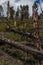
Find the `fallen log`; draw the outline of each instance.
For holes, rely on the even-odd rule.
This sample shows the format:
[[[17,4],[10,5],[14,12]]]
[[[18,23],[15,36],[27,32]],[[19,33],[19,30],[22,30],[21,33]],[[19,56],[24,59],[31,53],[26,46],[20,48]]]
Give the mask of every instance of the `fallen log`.
[[[17,34],[22,35],[28,38],[28,37],[35,40],[37,39],[31,34],[33,33],[28,33],[21,31],[11,28],[6,28],[6,31],[10,32],[19,33]]]
[[[12,41],[9,39],[2,37],[4,38],[0,38],[0,42],[3,43],[9,44],[17,48],[18,49],[19,49],[26,52],[37,56],[41,56],[43,59],[43,52],[39,51],[39,50],[31,48],[31,47],[23,45],[24,44],[17,43],[13,41]]]

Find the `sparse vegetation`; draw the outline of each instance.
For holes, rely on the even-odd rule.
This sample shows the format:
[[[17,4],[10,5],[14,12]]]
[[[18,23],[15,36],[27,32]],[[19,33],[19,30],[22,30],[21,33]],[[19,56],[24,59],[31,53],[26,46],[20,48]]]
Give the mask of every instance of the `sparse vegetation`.
[[[11,28],[17,29],[24,32],[30,32],[30,34],[33,30],[33,21],[29,19],[25,20],[22,20],[24,21],[18,20],[17,21],[17,27],[15,28],[13,24],[13,20],[10,21],[9,24]],[[1,20],[0,18],[0,34],[3,35],[3,36],[15,41],[22,41],[21,37],[22,38],[23,37],[15,33],[11,32],[5,32],[7,27],[6,21],[9,22],[5,19],[3,19]],[[42,21],[39,21],[39,29],[40,27],[39,32],[41,37],[43,37],[43,22]],[[26,40],[28,41],[32,40],[30,39]],[[42,24],[40,23],[42,22]],[[26,23],[26,27],[25,25]],[[2,32],[3,32],[3,33],[2,34]],[[24,36],[24,38],[25,38],[25,37]],[[24,40],[25,42],[25,39]]]

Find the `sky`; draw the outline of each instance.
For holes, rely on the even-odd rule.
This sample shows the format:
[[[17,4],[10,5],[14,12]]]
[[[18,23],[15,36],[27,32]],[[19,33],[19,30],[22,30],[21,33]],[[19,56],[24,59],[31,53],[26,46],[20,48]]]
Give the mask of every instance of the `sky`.
[[[17,8],[17,6],[24,5],[29,5],[29,13],[31,17],[32,13],[32,7],[35,0],[9,0],[10,2],[10,6],[14,6],[15,11]],[[0,4],[2,4],[4,11],[5,16],[6,15],[7,9],[7,5],[6,5],[8,0],[0,0]],[[38,3],[38,12],[40,15],[41,12],[40,5]],[[41,7],[43,10],[43,2],[41,2]],[[38,0],[38,1],[39,1],[40,0]]]

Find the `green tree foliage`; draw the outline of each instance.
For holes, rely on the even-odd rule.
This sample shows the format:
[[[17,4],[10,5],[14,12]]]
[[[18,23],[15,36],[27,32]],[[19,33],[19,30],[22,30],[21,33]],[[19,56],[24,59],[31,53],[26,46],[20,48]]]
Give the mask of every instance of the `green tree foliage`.
[[[3,13],[3,8],[1,4],[0,6],[0,17],[1,17]]]
[[[21,14],[21,20],[26,19],[27,19],[29,15],[28,11],[29,9],[28,5],[24,6],[26,5],[21,6],[23,5],[20,5],[20,8],[21,12],[20,10]]]
[[[38,6],[34,1],[33,8],[33,12],[34,10],[35,8],[37,13],[38,9]]]
[[[17,7],[16,15],[16,19],[20,18],[19,17],[19,10],[20,12],[19,7]]]
[[[10,7],[10,17],[12,20],[15,13],[14,9],[12,8],[14,7]]]
[[[34,8],[38,8],[37,4],[34,2],[33,6]]]
[[[40,17],[39,19],[43,19],[43,10],[41,14],[40,12],[39,18]]]

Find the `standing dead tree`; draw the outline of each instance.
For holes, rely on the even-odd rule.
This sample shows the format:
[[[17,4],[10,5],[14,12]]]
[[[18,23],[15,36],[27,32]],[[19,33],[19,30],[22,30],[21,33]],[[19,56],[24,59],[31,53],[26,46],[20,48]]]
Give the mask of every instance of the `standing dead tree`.
[[[38,15],[37,10],[38,10],[36,5],[36,3],[34,7],[33,5],[33,18],[34,26],[33,24],[34,28],[34,38],[35,36],[37,40],[34,41],[34,42],[38,49],[41,49],[41,44],[40,40],[39,31],[38,20]],[[35,6],[36,6],[36,7],[35,8]]]
[[[16,27],[16,16],[14,16],[14,27]]]
[[[10,2],[8,0],[8,15],[7,16],[9,22],[10,16]]]
[[[8,7],[7,18],[7,28],[10,28],[9,24],[10,22],[10,2],[9,0],[7,5]]]

